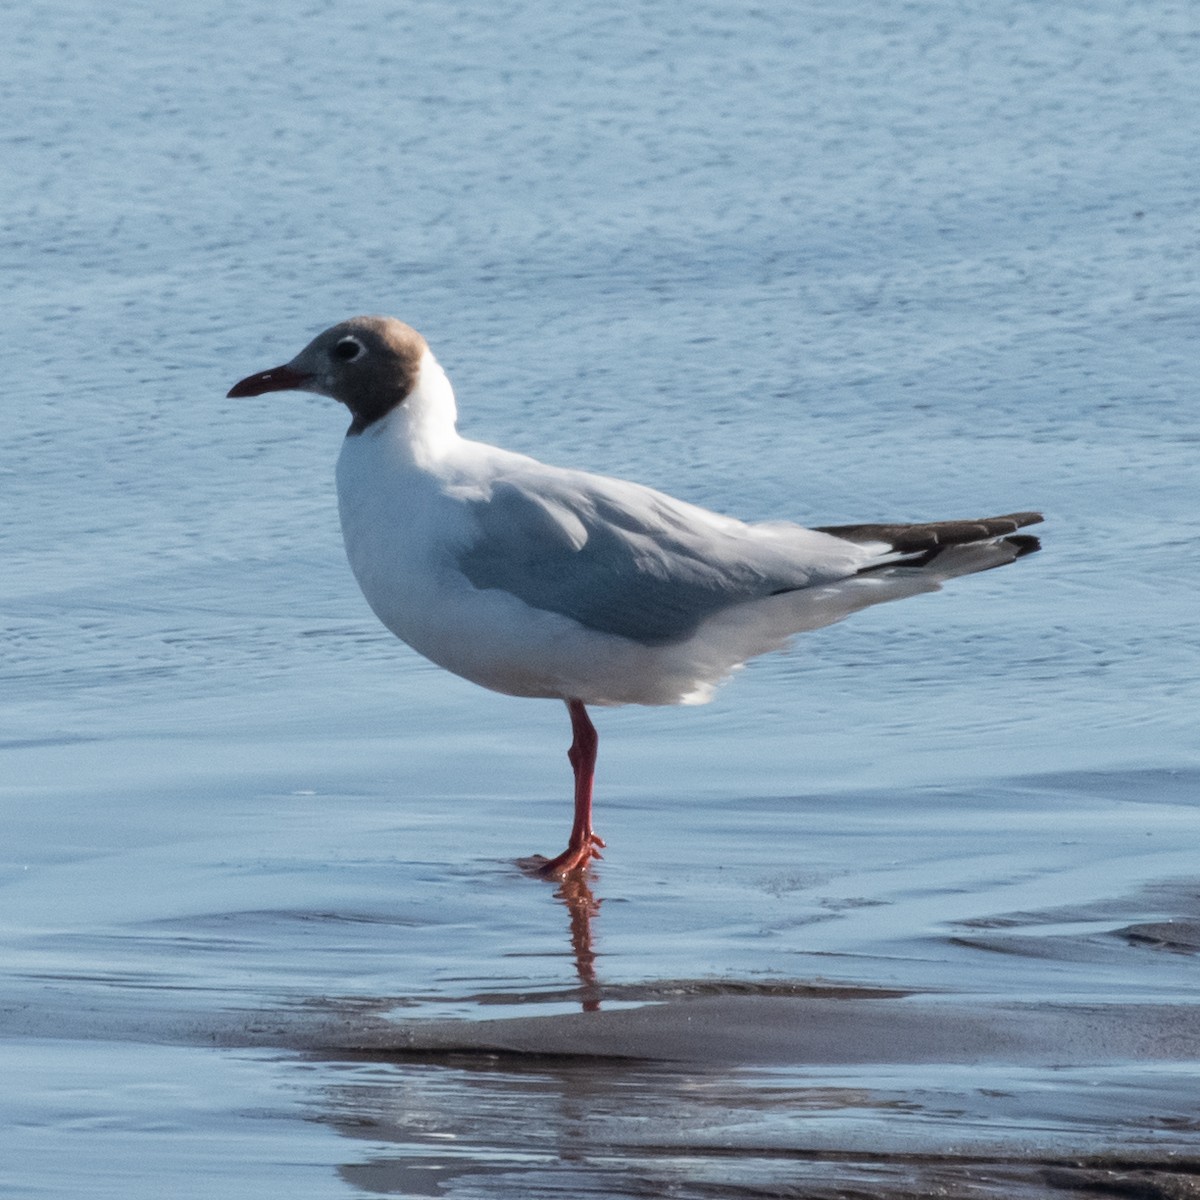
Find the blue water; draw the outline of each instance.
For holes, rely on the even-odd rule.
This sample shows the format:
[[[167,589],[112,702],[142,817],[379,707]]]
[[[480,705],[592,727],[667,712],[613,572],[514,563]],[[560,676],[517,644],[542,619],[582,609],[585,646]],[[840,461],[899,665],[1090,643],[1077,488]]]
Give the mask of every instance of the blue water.
[[[600,987],[608,1012],[633,1002],[619,988],[665,980],[794,980],[955,991],[1037,1005],[1133,997],[1186,1008],[1196,988],[1189,932],[1159,951],[1112,935],[1129,926],[1194,919],[1198,768],[1197,271],[1194,13],[1172,3],[759,5],[393,4],[362,0],[283,13],[264,4],[29,4],[6,15],[2,194],[6,330],[0,569],[0,1027],[10,1152],[0,1151],[0,1196],[230,1195],[235,1162],[249,1193],[531,1195],[501,1147],[462,1149],[457,1173],[432,1124],[407,1144],[427,1173],[375,1171],[401,1136],[377,1114],[405,1108],[383,1066],[293,1058],[295,1041],[248,1034],[261,1012],[385,1010],[472,1022],[496,995],[517,1015],[562,1013]],[[632,477],[737,516],[831,523],[1045,509],[1045,553],[936,595],[870,611],[751,666],[705,709],[602,712],[597,823],[611,849],[594,882],[595,981],[585,980],[563,900],[512,869],[516,856],[559,850],[568,826],[567,720],[559,705],[493,696],[425,665],[374,623],[343,561],[331,479],[345,413],[314,395],[223,398],[238,377],[284,360],[333,320],[371,310],[395,314],[424,331],[457,388],[464,432],[554,461]],[[838,1085],[877,1099],[866,1141],[906,1147],[920,1096],[934,1096],[912,1139],[936,1149],[949,1090],[856,1067]],[[463,1132],[491,1104],[523,1103],[513,1079],[424,1064],[395,1086]],[[1020,1086],[1061,1097],[1062,1111],[1025,1131],[1066,1153],[1114,1140],[1114,1111],[1077,1110],[1085,1085],[1039,1075]],[[1155,1130],[1189,1128],[1142,1077],[1108,1081]],[[545,1194],[567,1194],[558,1119],[538,1147]],[[687,1088],[649,1073],[620,1084],[652,1113]],[[813,1097],[795,1105],[790,1146],[809,1144]],[[978,1098],[981,1128],[1003,1143],[1007,1117]],[[754,1085],[719,1103],[752,1115]]]

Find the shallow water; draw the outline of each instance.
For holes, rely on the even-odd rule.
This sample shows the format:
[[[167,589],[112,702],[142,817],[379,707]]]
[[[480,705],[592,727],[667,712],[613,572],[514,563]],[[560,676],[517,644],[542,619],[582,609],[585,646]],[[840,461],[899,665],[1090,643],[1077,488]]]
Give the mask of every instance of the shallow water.
[[[1199,55],[1188,10],[1167,5],[776,8],[391,5],[366,0],[279,17],[266,6],[28,6],[11,15],[3,185],[9,342],[0,556],[0,945],[0,1196],[542,1195],[911,1194],[940,1187],[1009,1196],[1182,1186],[1200,1169],[1197,815],[1196,309],[1192,85]],[[495,697],[423,664],[376,626],[342,561],[331,476],[344,418],[316,396],[223,399],[234,379],[287,358],[325,324],[356,311],[390,311],[424,329],[457,387],[465,432],[554,460],[630,476],[737,515],[834,522],[1046,509],[1045,553],[930,597],[870,611],[749,668],[704,709],[602,711],[598,825],[610,848],[587,888],[562,893],[515,870],[519,855],[558,850],[570,822],[562,706]]]

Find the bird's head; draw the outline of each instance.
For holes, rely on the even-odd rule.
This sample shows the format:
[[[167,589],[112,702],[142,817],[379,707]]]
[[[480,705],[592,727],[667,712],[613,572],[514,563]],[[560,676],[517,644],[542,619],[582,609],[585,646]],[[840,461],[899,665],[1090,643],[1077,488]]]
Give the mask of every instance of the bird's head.
[[[399,405],[414,391],[427,345],[420,333],[396,319],[379,316],[359,316],[343,321],[319,334],[298,354],[284,365],[243,378],[227,393],[230,398],[249,397],[280,390],[304,390],[331,397],[345,405],[352,414],[351,433],[359,432]]]

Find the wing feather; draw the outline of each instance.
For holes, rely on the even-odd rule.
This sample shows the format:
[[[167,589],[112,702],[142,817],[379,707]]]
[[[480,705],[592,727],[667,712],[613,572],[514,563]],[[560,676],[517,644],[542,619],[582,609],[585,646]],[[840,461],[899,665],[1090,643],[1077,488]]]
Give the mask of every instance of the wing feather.
[[[853,575],[867,557],[863,549],[838,538],[786,524],[750,525],[691,506],[648,488],[602,477],[541,467],[535,479],[524,480],[518,472],[494,480],[485,495],[469,504],[478,532],[459,557],[458,568],[477,589],[503,589],[535,608],[561,614],[592,630],[622,636],[650,646],[688,638],[705,619],[732,605]]]

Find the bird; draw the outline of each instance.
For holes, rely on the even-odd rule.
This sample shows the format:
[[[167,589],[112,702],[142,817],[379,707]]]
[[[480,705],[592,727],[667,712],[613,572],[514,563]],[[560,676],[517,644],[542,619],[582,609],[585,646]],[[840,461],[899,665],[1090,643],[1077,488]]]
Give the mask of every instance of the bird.
[[[300,389],[344,404],[351,418],[336,464],[338,507],[348,561],[366,600],[384,626],[428,660],[478,685],[513,696],[563,700],[571,722],[575,814],[565,851],[524,861],[540,875],[559,881],[584,873],[606,844],[593,829],[593,790],[598,741],[589,706],[701,704],[748,659],[785,647],[795,635],[829,625],[871,605],[937,590],[949,579],[1008,564],[1039,549],[1038,538],[1015,531],[1044,519],[1034,511],[970,520],[806,527],[786,521],[742,522],[630,481],[557,466],[459,435],[453,387],[421,333],[393,317],[359,316],[332,325],[283,365],[245,377],[229,390],[229,399]]]

